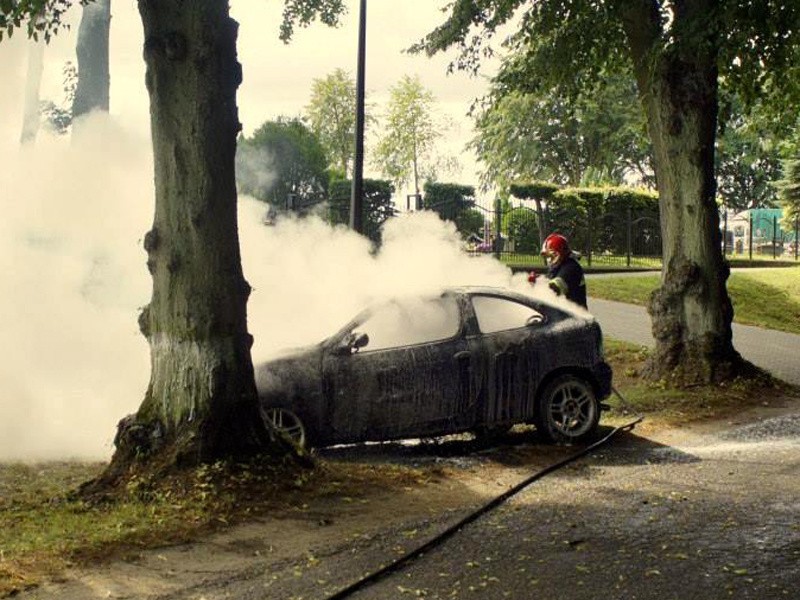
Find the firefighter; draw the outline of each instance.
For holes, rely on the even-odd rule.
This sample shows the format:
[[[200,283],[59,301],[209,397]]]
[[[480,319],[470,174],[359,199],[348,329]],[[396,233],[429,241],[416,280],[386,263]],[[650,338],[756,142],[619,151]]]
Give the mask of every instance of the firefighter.
[[[548,236],[544,241],[541,253],[545,258],[548,266],[547,278],[549,287],[558,295],[564,296],[569,300],[587,309],[586,283],[583,269],[577,259],[577,255],[571,251],[567,238],[561,234],[555,233]],[[531,283],[535,282],[537,275],[533,270],[528,279]]]

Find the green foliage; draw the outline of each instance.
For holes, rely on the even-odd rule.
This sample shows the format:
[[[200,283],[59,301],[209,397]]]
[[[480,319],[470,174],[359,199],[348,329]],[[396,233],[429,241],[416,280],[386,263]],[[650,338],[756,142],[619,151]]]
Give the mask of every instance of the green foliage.
[[[323,24],[333,27],[339,26],[339,17],[347,11],[344,0],[285,0],[282,22],[280,28],[280,38],[285,44],[290,41],[294,33],[294,26],[308,27],[317,17]]]
[[[471,234],[479,234],[483,231],[484,221],[484,214],[475,208],[475,188],[471,186],[452,183],[443,183],[425,182],[424,191],[423,208],[436,212],[443,220],[452,221],[464,239]]]
[[[536,181],[527,183],[514,183],[509,186],[509,191],[511,195],[517,198],[529,200],[536,200],[547,201],[561,188],[558,185],[542,181]]]
[[[631,218],[636,218],[644,215],[650,217],[654,225],[653,235],[660,235],[658,228],[658,195],[647,190],[624,187],[602,187],[600,188],[566,188],[556,192],[548,206],[548,225],[550,230],[563,233],[569,237],[573,248],[580,251],[589,247],[591,237],[591,247],[595,253],[609,252],[615,254],[625,254],[627,243],[627,226],[630,212]]]
[[[785,229],[793,229],[795,224],[800,217],[800,128],[798,132],[786,146],[786,153],[787,157],[782,164],[782,178],[777,182],[776,186],[783,209],[783,221]]]
[[[510,88],[508,84],[495,78],[489,97],[475,116],[476,134],[470,143],[483,167],[482,184],[504,188],[514,181],[540,179],[566,185],[577,185],[584,181],[589,173],[603,173],[606,181],[620,185],[627,176],[634,175],[644,182],[650,178],[652,167],[643,114],[638,101],[633,76],[627,71],[623,73],[608,73],[579,92],[567,95],[557,87],[525,91]]]
[[[542,238],[540,234],[538,222],[536,213],[531,209],[527,207],[518,207],[510,209],[504,216],[503,228],[508,238],[514,240],[515,245],[514,248],[515,252],[538,254]]]
[[[484,212],[478,209],[472,208],[467,208],[456,215],[453,221],[464,239],[466,239],[473,234],[482,237],[486,221],[486,217]]]
[[[411,77],[406,75],[392,88],[387,114],[381,128],[381,134],[374,155],[374,163],[383,175],[391,179],[398,189],[412,181],[415,193],[419,193],[419,180],[432,180],[436,178],[436,160],[434,156],[435,143],[442,135],[442,127],[434,121],[433,111],[435,99],[432,93],[424,88],[417,76]]]
[[[384,222],[396,213],[392,200],[395,189],[390,181],[370,179],[363,179],[363,221],[364,231],[368,238],[379,244],[381,238],[380,229]],[[331,182],[329,192],[329,218],[331,223],[348,225],[350,218],[350,207],[352,192],[352,180],[340,179]]]
[[[78,76],[77,69],[74,64],[68,61],[65,64],[62,70],[63,76],[63,83],[64,101],[59,105],[52,101],[48,100],[40,102],[40,106],[39,113],[51,130],[60,135],[66,134],[71,126],[73,121],[73,114],[72,109],[77,83]]]
[[[286,206],[290,195],[294,200],[294,208],[302,211],[324,199],[327,191],[328,181],[328,165],[325,152],[319,140],[300,120],[280,117],[277,121],[267,121],[249,138],[239,139],[236,159],[237,181],[240,191],[280,207]]]
[[[25,26],[27,35],[37,42],[41,38],[48,43],[54,35],[58,33],[62,27],[69,27],[64,21],[65,14],[72,4],[84,5],[90,0],[0,0],[0,42],[6,34],[11,38],[15,31]]]
[[[306,107],[306,117],[312,131],[317,135],[331,162],[345,175],[350,174],[355,148],[356,93],[354,81],[344,69],[337,69],[324,78],[313,80],[311,100]]]
[[[723,89],[720,93],[720,125],[717,138],[716,167],[718,194],[725,206],[737,210],[775,206],[777,202],[777,193],[774,183],[780,176],[780,141],[789,135],[788,123],[779,119],[774,119],[772,112],[763,100],[754,101],[749,109],[745,108],[740,97]]]
[[[447,183],[427,182],[424,186],[425,195],[423,205],[427,209],[433,210],[438,212],[445,207],[453,207],[457,212],[474,206],[475,202],[475,188],[471,186],[452,183]]]

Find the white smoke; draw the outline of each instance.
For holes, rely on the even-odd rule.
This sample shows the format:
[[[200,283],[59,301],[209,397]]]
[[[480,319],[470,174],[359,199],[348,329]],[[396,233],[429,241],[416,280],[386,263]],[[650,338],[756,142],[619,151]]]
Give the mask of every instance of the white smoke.
[[[93,115],[80,125],[71,140],[40,134],[34,147],[3,146],[0,158],[7,171],[0,198],[0,271],[4,274],[0,320],[0,458],[96,457],[108,454],[115,423],[140,402],[148,376],[147,346],[136,325],[137,309],[148,301],[150,284],[140,240],[152,217],[152,171],[146,142],[103,115]]]
[[[34,146],[19,149],[28,45],[18,36],[0,43],[0,163],[3,167],[0,189],[0,415],[0,459],[109,458],[117,421],[140,406],[149,380],[149,349],[137,326],[138,309],[150,300],[151,286],[141,239],[152,223],[154,193],[140,24],[134,3],[115,6],[112,30],[111,116],[94,115],[77,124],[72,137],[53,137],[42,130]],[[430,213],[401,217],[387,225],[382,250],[373,255],[369,242],[342,227],[330,227],[317,218],[280,220],[273,228],[263,225],[265,205],[246,198],[240,202],[240,229],[245,276],[254,288],[248,308],[250,332],[255,336],[254,361],[271,355],[281,348],[314,342],[331,333],[372,300],[455,284],[515,285],[521,280],[490,257],[471,258],[462,253],[455,230]],[[342,35],[356,43],[348,31],[316,29],[317,41],[309,40],[310,29],[290,48],[275,41],[265,50],[264,30],[278,31],[280,5],[234,2],[241,24],[239,51],[246,77],[240,92],[240,113],[247,130],[301,105],[297,90],[308,93],[311,77],[322,77],[354,56],[354,48],[344,48]],[[46,50],[42,98],[60,98],[64,61],[74,59],[74,26],[71,34],[57,37]],[[370,86],[386,87],[385,74],[419,69],[409,64],[386,70],[387,61],[372,55]],[[381,55],[408,57],[398,52],[420,35],[406,33]],[[451,79],[442,86],[467,106],[476,93],[460,92]],[[397,14],[410,14],[406,7],[390,3],[379,10],[391,12],[387,22],[397,23]],[[334,48],[339,53],[320,62],[319,47]],[[420,19],[408,19],[411,26],[422,27]],[[74,10],[70,17],[76,24],[81,11]],[[296,65],[307,64],[302,74]]]

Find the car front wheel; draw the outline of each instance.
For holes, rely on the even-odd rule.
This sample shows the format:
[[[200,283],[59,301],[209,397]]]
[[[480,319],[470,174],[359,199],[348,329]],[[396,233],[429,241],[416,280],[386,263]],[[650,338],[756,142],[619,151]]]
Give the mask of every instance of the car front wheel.
[[[281,408],[268,408],[262,410],[263,418],[275,432],[287,439],[300,448],[306,447],[306,437],[305,428],[299,417],[293,412],[287,409]]]
[[[593,435],[598,425],[600,414],[599,404],[590,383],[572,373],[557,377],[548,384],[538,399],[535,423],[537,429],[548,441],[560,443],[580,442]]]

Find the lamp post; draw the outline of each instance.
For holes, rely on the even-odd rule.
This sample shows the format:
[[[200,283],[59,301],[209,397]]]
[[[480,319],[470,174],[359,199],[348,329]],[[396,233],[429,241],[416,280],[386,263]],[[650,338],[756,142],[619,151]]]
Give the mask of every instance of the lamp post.
[[[356,92],[355,151],[350,210],[350,228],[360,234],[363,230],[363,165],[364,143],[364,127],[365,69],[366,16],[366,0],[360,0],[358,52]]]

